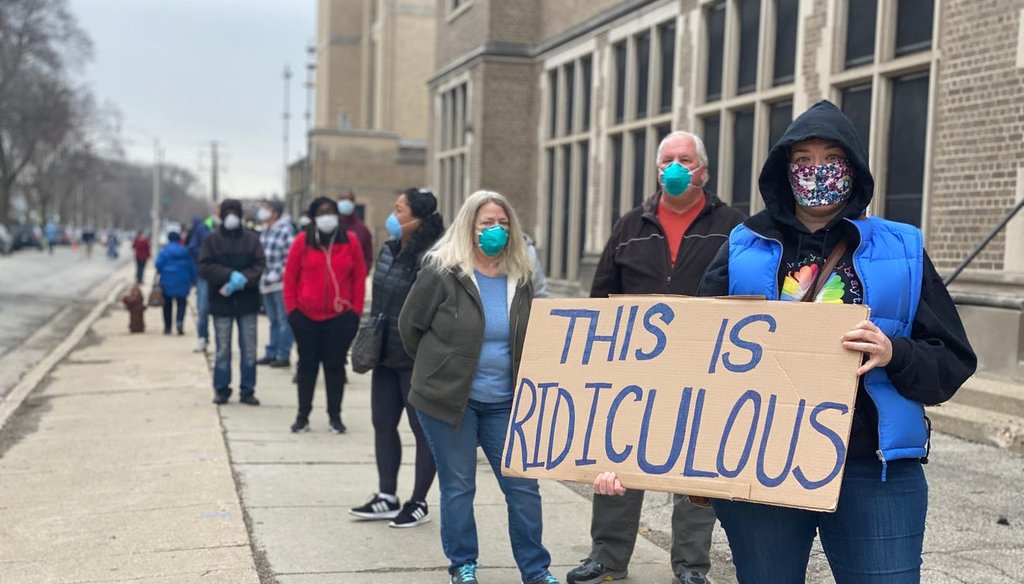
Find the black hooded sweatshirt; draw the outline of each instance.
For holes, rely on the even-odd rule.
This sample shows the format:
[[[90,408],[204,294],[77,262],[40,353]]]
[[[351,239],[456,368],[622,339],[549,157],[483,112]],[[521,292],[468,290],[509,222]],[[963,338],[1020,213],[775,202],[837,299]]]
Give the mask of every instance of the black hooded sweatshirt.
[[[861,303],[863,299],[861,283],[853,267],[852,256],[859,243],[859,232],[847,219],[861,218],[871,201],[874,185],[864,150],[851,122],[838,108],[828,101],[821,101],[793,121],[781,139],[772,147],[759,178],[759,187],[766,208],[746,221],[745,225],[756,233],[783,242],[783,255],[778,274],[780,293],[785,297],[785,283],[792,290],[800,277],[799,269],[814,263],[819,270],[839,240],[846,236],[848,247],[834,272],[831,301],[841,298],[843,303]],[[907,398],[929,405],[946,402],[975,371],[976,359],[954,304],[926,252],[924,254],[920,304],[913,320],[911,337],[892,339],[892,359],[885,369],[896,389]],[[852,190],[847,206],[823,228],[812,234],[797,218],[788,172],[790,146],[814,138],[832,141],[841,146],[854,172]],[[848,452],[848,458],[875,457],[878,446],[878,416],[874,403],[864,390],[863,379],[859,385]],[[727,296],[729,287],[728,254],[730,246],[724,245],[705,272],[699,291],[700,296]]]

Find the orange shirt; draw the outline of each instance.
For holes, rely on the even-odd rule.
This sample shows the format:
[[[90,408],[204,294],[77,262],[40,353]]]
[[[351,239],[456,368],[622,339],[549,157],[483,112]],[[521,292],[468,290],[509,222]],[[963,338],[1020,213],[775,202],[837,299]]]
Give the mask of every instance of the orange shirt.
[[[675,266],[679,248],[682,243],[683,238],[687,230],[703,209],[707,198],[702,194],[701,198],[686,211],[682,213],[678,213],[666,205],[664,195],[660,199],[657,213],[657,217],[666,235],[666,241],[669,251],[671,265]]]

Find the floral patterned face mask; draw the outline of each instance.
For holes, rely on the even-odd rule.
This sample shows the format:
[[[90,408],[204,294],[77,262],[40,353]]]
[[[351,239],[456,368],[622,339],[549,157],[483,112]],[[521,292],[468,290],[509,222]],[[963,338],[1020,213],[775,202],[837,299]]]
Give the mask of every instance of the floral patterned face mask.
[[[834,162],[818,165],[807,165],[789,164],[789,178],[793,193],[797,204],[804,207],[816,207],[836,204],[846,201],[850,195],[852,187],[852,167],[844,158]]]

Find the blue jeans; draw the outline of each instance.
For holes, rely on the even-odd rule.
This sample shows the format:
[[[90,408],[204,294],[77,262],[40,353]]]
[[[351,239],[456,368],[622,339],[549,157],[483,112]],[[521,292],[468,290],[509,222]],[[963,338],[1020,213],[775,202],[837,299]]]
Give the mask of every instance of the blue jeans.
[[[713,500],[714,508],[728,537],[739,582],[743,584],[800,584],[804,582],[811,546],[817,531],[837,584],[919,584],[928,490],[921,463],[916,460],[900,460],[888,463],[887,482],[881,482],[881,462],[871,459],[847,460],[837,511],[833,513],[816,512],[742,502]]]
[[[208,281],[202,278],[197,278],[196,286],[197,306],[196,304],[197,318],[196,329],[198,338],[209,340],[209,322],[210,310],[209,287]]]
[[[253,313],[235,317],[225,316],[214,316],[214,325],[216,340],[216,354],[213,381],[214,391],[220,396],[231,397],[231,358],[233,325],[237,320],[239,332],[239,348],[241,353],[240,374],[240,395],[244,397],[254,394],[256,381],[257,325],[257,314]]]
[[[265,348],[265,357],[282,361],[289,360],[294,339],[285,308],[283,298],[283,291],[280,290],[262,295],[263,305],[270,323],[270,339]]]
[[[420,412],[416,412],[436,463],[440,489],[441,538],[444,551],[450,562],[450,573],[470,562],[477,562],[479,549],[473,504],[476,489],[477,443],[482,448],[504,494],[508,515],[509,534],[514,557],[524,582],[533,583],[549,575],[550,555],[542,544],[542,506],[538,483],[533,479],[503,477],[499,471],[512,402],[486,403],[469,400],[459,429]]]

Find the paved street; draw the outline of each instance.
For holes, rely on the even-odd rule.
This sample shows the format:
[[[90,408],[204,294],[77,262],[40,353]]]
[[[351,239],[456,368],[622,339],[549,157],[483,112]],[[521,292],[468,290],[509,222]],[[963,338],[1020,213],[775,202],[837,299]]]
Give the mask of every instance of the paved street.
[[[110,261],[105,256],[105,249],[97,244],[91,258],[86,258],[83,250],[74,253],[69,246],[58,246],[52,256],[29,248],[7,256],[0,256],[0,397],[4,396],[23,374],[51,350],[84,315],[104,292],[100,284],[119,268],[130,261],[130,248],[124,245],[118,261]]]
[[[438,534],[436,486],[428,498],[435,521],[411,530],[390,529],[383,523],[359,523],[350,519],[346,508],[363,502],[376,488],[369,406],[369,377],[353,375],[345,396],[344,418],[350,432],[340,437],[328,433],[322,392],[317,395],[311,433],[293,436],[287,429],[294,414],[294,390],[288,371],[260,369],[257,394],[264,404],[257,409],[233,403],[218,409],[211,405],[207,363],[191,351],[192,337],[162,337],[157,310],[147,310],[148,334],[127,335],[127,314],[115,304],[0,432],[0,583],[17,584],[126,582],[163,583],[220,582],[227,584],[436,583],[447,581]],[[937,435],[928,472],[931,494],[923,583],[928,584],[1010,584],[1024,581],[1024,457],[986,446]],[[581,486],[544,481],[545,537],[559,577],[588,552],[589,497]],[[511,584],[518,581],[509,549],[503,503],[490,471],[481,464],[477,508],[484,583]],[[647,500],[643,530],[627,582],[668,584],[667,495],[652,493]],[[735,583],[723,534],[715,532],[713,575],[717,584]],[[405,455],[398,494],[408,495],[412,472],[412,436],[404,427]],[[833,582],[818,548],[809,570],[808,583]]]

